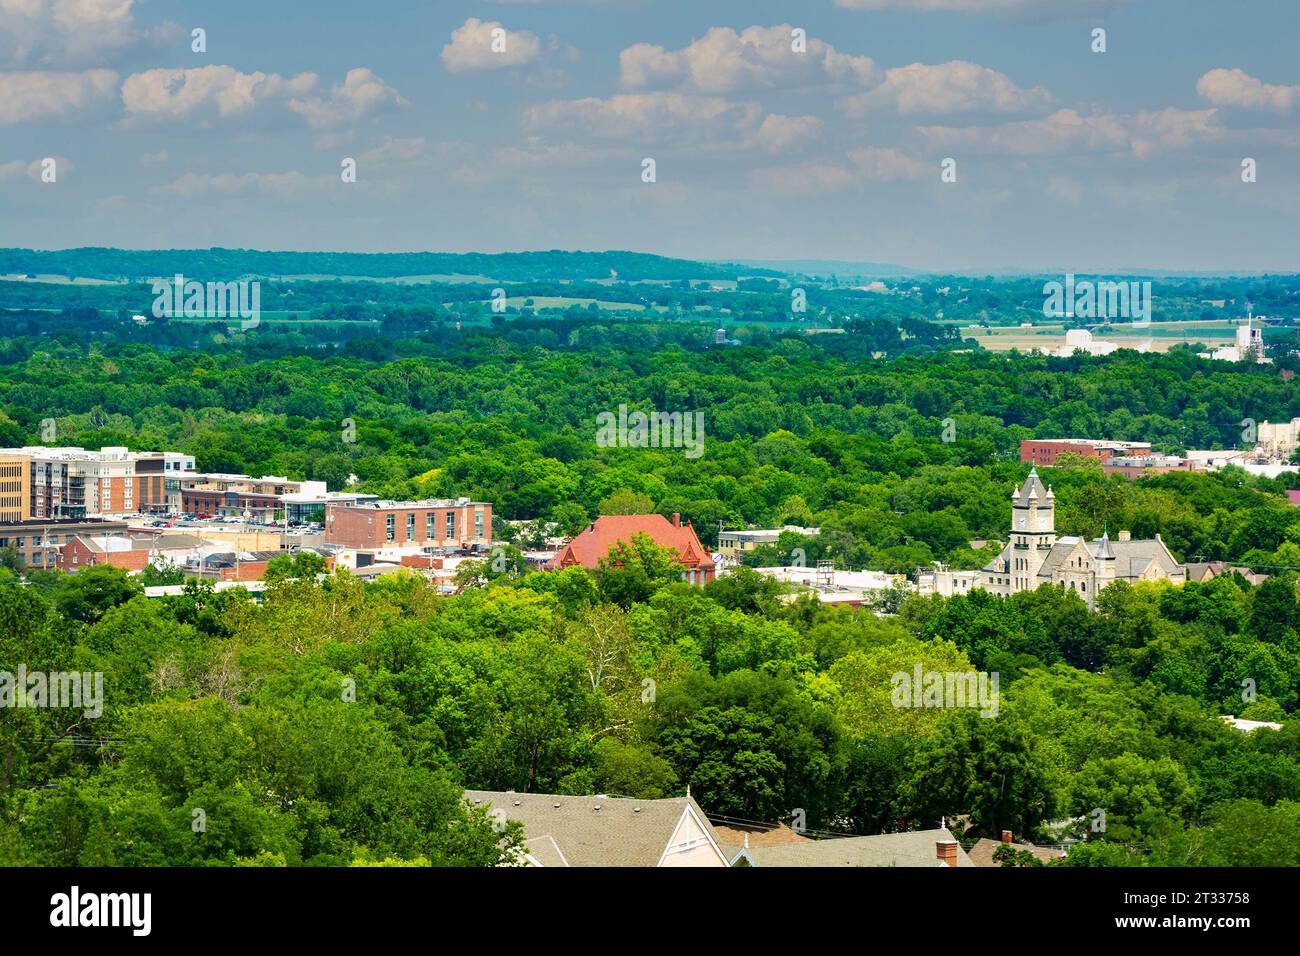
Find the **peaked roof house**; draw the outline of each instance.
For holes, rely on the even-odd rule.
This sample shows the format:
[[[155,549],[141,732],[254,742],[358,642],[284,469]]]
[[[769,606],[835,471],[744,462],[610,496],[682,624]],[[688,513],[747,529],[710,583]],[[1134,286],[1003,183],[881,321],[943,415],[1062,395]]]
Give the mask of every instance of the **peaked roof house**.
[[[648,800],[594,796],[583,797],[527,793],[468,790],[464,798],[473,806],[489,806],[494,817],[523,823],[525,863],[539,867],[726,867],[729,862],[702,810],[691,796]]]
[[[645,534],[661,547],[675,549],[682,568],[682,579],[692,584],[704,585],[713,580],[716,572],[713,556],[702,544],[689,521],[683,525],[679,513],[674,513],[671,521],[659,514],[635,515],[609,515],[601,516],[565,545],[556,556],[552,566],[560,569],[573,566],[595,569],[613,546],[619,542],[628,543],[638,534]]]
[[[1012,831],[1004,830],[1001,835],[1001,840],[997,841],[987,838],[980,838],[971,848],[968,854],[976,867],[1001,867],[1001,863],[994,860],[994,853],[1003,845],[1009,846],[1016,850],[1028,852],[1045,865],[1056,859],[1064,857],[1064,851],[1059,849],[1013,842]]]
[[[976,866],[947,827],[938,829],[855,837],[847,837],[782,843],[774,845],[748,845],[735,849],[730,861],[732,866],[789,867],[969,867]]]

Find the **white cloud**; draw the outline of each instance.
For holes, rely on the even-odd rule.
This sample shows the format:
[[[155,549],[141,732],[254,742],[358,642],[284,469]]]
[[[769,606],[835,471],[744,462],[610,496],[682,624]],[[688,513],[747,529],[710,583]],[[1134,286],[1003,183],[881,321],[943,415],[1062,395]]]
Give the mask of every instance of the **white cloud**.
[[[343,82],[332,87],[325,98],[291,99],[288,105],[291,110],[303,116],[311,127],[320,128],[338,126],[359,120],[368,114],[396,106],[408,105],[396,90],[386,85],[383,80],[367,68],[355,68],[348,72]]]
[[[282,173],[204,174],[189,173],[168,184],[153,190],[156,194],[175,197],[190,198],[208,195],[235,196],[252,194],[266,196],[284,197],[307,190],[323,188],[334,183],[335,177],[331,175],[309,177],[297,171],[290,171]]]
[[[91,70],[83,72],[24,72],[0,73],[0,125],[9,125],[22,122],[66,119],[77,115],[97,105],[110,101],[116,90],[117,74],[110,70]]]
[[[882,83],[871,91],[844,98],[838,105],[851,117],[860,117],[873,107],[893,107],[900,115],[962,113],[970,112],[1021,113],[1044,109],[1052,103],[1051,94],[1043,87],[1021,88],[1002,73],[968,61],[952,61],[942,64],[931,65],[916,63],[888,70]]]
[[[876,82],[879,73],[870,57],[844,54],[818,38],[807,38],[804,52],[794,52],[791,24],[768,27],[750,26],[738,33],[729,27],[711,27],[704,36],[675,52],[658,45],[638,43],[620,52],[620,82],[630,89],[676,84],[699,92],[715,94],[782,87],[807,88],[833,83],[859,87]]]
[[[158,165],[167,163],[170,157],[168,150],[163,149],[154,153],[146,153],[141,156],[141,163],[145,165]]]
[[[133,118],[166,119],[183,119],[197,115],[227,118],[248,114],[267,100],[285,100],[311,92],[319,82],[315,73],[303,73],[290,77],[259,72],[244,73],[223,64],[187,69],[154,69],[129,76],[122,85],[122,99],[126,110]]]
[[[592,97],[576,100],[555,100],[527,109],[524,120],[531,126],[574,128],[598,137],[617,139],[633,137],[658,141],[690,137],[721,141],[734,138],[734,132],[754,129],[758,126],[761,109],[756,103],[732,103],[722,98],[663,92],[652,93],[622,94],[606,99]]]
[[[1144,158],[1164,150],[1186,147],[1196,141],[1218,137],[1222,131],[1214,122],[1215,110],[1191,111],[1170,108],[1157,112],[1143,112],[1131,115],[1109,114],[1083,115],[1072,109],[1061,109],[1044,118],[987,126],[950,127],[926,126],[917,128],[934,146],[963,149],[970,152],[1029,156],[1068,153],[1131,151],[1137,157]]]
[[[823,125],[821,120],[813,116],[786,116],[778,114],[767,115],[751,138],[753,143],[773,153],[799,151],[806,148],[820,137]]]
[[[0,0],[0,57],[20,64],[30,62],[56,62],[65,66],[72,63],[99,62],[144,40],[159,41],[179,35],[179,28],[169,23],[148,31],[140,29],[134,21],[133,0]]]
[[[54,156],[30,161],[24,160],[14,160],[0,164],[0,182],[15,180],[25,176],[40,183],[44,168],[43,163],[46,158],[54,160],[57,172],[61,176],[74,167],[71,161],[62,156]]]
[[[371,70],[363,67],[350,70],[342,81],[318,96],[319,76],[308,72],[290,76],[260,72],[244,73],[223,64],[190,69],[154,69],[128,77],[122,85],[122,100],[130,120],[230,119],[249,115],[266,106],[276,106],[297,115],[314,128],[327,128],[353,123],[376,111],[406,105],[406,100]]]
[[[459,72],[505,68],[524,65],[536,60],[541,50],[541,42],[537,36],[527,31],[506,30],[499,21],[484,21],[471,17],[460,27],[453,31],[450,41],[442,48],[441,58],[448,72]],[[505,31],[494,36],[494,31]]]
[[[1199,95],[1214,106],[1288,113],[1300,102],[1300,85],[1278,85],[1265,83],[1237,68],[1231,69],[1218,68],[1209,71],[1200,78],[1196,88]]]

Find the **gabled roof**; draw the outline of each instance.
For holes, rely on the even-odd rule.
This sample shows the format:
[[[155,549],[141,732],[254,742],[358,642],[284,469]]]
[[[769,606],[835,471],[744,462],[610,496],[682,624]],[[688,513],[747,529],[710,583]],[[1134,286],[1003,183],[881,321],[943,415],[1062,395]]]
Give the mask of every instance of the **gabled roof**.
[[[969,857],[974,865],[978,867],[1001,867],[1001,863],[994,861],[993,855],[1000,846],[1005,845],[1000,841],[982,838],[974,844],[969,852]],[[1028,851],[1039,860],[1045,864],[1062,857],[1064,852],[1057,849],[1020,843],[1004,844],[1020,851]]]
[[[868,836],[835,838],[772,846],[753,846],[742,852],[754,866],[814,867],[934,867],[939,865],[936,844],[940,841],[952,841],[956,838],[945,828]],[[971,867],[975,865],[959,844],[957,850],[957,867]]]
[[[617,542],[630,542],[637,534],[646,533],[658,546],[676,549],[681,565],[695,567],[712,564],[712,556],[702,544],[690,524],[675,524],[660,514],[643,515],[608,515],[600,517],[575,537],[556,555],[555,564],[562,567],[573,565],[594,569]]]
[[[659,866],[684,818],[692,816],[711,843],[720,867],[727,865],[727,858],[719,846],[713,829],[692,797],[643,800],[597,796],[574,796],[492,791],[467,790],[464,797],[472,806],[487,806],[524,825],[525,851],[541,866]]]

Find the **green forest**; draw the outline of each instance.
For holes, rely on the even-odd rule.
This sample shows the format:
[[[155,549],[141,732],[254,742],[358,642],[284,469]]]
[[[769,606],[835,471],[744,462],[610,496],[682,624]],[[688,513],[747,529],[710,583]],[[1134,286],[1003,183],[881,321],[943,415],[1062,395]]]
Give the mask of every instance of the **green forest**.
[[[1235,573],[1199,585],[1112,584],[1091,611],[1077,595],[1049,586],[1010,597],[896,597],[885,616],[784,598],[778,585],[746,568],[700,589],[679,582],[670,556],[642,539],[593,572],[479,568],[478,586],[446,598],[414,573],[365,583],[284,558],[270,571],[264,600],[191,582],[180,597],[148,599],[136,579],[104,566],[65,576],[0,568],[0,668],[104,674],[103,716],[48,709],[0,708],[0,863],[24,865],[493,865],[519,835],[460,802],[462,787],[656,797],[689,791],[707,812],[775,823],[802,809],[812,832],[869,834],[968,820],[967,840],[1013,830],[1020,839],[1080,838],[1063,865],[1300,865],[1300,601],[1300,512],[1285,496],[1300,480],[1256,478],[1238,469],[1124,480],[1075,461],[1040,473],[1055,491],[1058,534],[1161,536],[1180,561],[1229,561],[1271,576],[1256,586]],[[523,547],[544,523],[571,535],[598,514],[632,510],[682,514],[711,545],[722,527],[818,526],[817,538],[790,536],[751,560],[779,564],[797,546],[813,561],[906,574],[937,564],[979,568],[997,551],[976,544],[1006,537],[1021,438],[1079,436],[1151,442],[1160,451],[1241,446],[1248,423],[1300,417],[1291,368],[1202,361],[1192,351],[1067,358],[981,352],[920,316],[849,316],[840,335],[773,326],[746,328],[735,346],[717,343],[710,320],[519,312],[465,324],[442,303],[371,302],[380,329],[320,338],[299,330],[136,327],[119,287],[75,287],[81,305],[0,301],[0,444],[119,445],[193,453],[201,470],[286,475],[401,499],[466,495],[494,503],[497,537]],[[891,707],[889,674],[924,669],[998,671],[1002,698],[997,716]],[[704,412],[705,451],[598,447],[595,416],[620,407]],[[1282,731],[1238,732],[1221,714],[1284,722]],[[298,293],[332,308],[327,289]]]

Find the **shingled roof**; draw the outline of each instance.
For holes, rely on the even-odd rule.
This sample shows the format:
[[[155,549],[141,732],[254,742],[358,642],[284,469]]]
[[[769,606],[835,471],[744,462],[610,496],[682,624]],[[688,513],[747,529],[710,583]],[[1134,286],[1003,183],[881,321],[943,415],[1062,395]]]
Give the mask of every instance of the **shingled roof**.
[[[569,542],[557,555],[554,562],[559,568],[575,565],[591,569],[597,568],[601,559],[607,557],[611,547],[620,542],[628,543],[638,534],[647,534],[658,546],[675,549],[681,564],[686,567],[695,567],[712,564],[712,556],[702,544],[690,523],[681,524],[679,515],[675,514],[673,522],[659,514],[642,515],[606,515],[600,517]]]
[[[751,846],[743,852],[753,866],[788,867],[935,867],[939,865],[936,844],[941,841],[956,841],[951,832],[945,828],[939,829],[856,837],[846,837],[770,846]],[[974,867],[970,858],[958,844],[956,851],[958,867]]]
[[[472,806],[487,806],[524,825],[525,850],[540,866],[634,866],[655,867],[661,865],[684,819],[692,817],[716,852],[717,867],[728,864],[709,822],[692,797],[643,800],[600,796],[573,796],[493,791],[467,790],[464,797]]]

